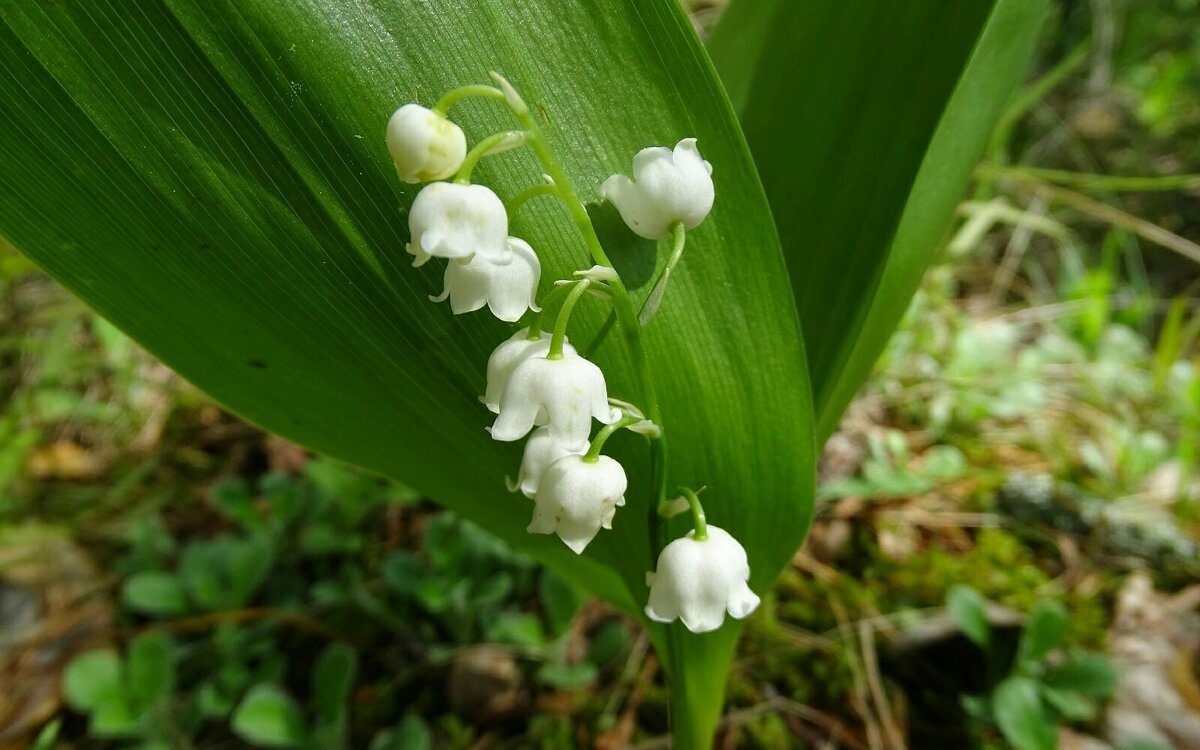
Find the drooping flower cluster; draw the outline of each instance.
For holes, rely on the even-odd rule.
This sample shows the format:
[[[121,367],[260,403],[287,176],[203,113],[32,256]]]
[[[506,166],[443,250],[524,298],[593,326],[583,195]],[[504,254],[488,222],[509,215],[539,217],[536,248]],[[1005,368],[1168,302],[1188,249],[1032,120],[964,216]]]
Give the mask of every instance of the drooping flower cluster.
[[[702,223],[713,203],[712,166],[701,158],[694,138],[683,139],[673,148],[646,148],[633,158],[633,179],[615,174],[600,186],[600,194],[612,202],[632,231],[648,239],[676,238],[672,257],[640,318],[618,274],[607,260],[584,209],[523,101],[503,78],[493,75],[500,88],[469,86],[449,92],[432,110],[411,102],[400,107],[388,121],[386,141],[400,179],[409,183],[429,182],[418,193],[409,212],[410,242],[406,248],[420,267],[434,257],[446,259],[442,293],[431,300],[449,302],[454,315],[487,308],[502,321],[525,324],[492,352],[487,363],[487,386],[481,401],[496,416],[488,431],[497,442],[527,439],[517,478],[509,487],[534,501],[529,533],[554,534],[579,555],[602,529],[611,529],[618,508],[626,505],[627,475],[620,462],[600,452],[608,438],[623,427],[661,441],[663,430],[656,412],[645,416],[631,403],[610,399],[603,370],[572,347],[565,334],[573,308],[588,291],[612,303],[618,321],[633,341],[660,301],[671,269],[683,251],[684,232]],[[695,529],[662,549],[655,572],[647,574],[649,618],[669,623],[679,617],[694,632],[719,628],[726,613],[740,619],[757,607],[758,597],[748,588],[749,567],[745,550],[730,534],[706,523],[696,492],[682,488],[695,518]],[[538,255],[526,241],[509,235],[509,211],[537,193],[561,198],[590,245],[597,266],[559,282],[540,301],[558,307],[551,333],[543,329],[538,294],[541,271]],[[470,173],[478,159],[528,143],[533,143],[549,178],[514,199],[510,208],[488,187],[470,183]],[[470,95],[504,100],[523,129],[485,138],[468,152],[463,131],[444,114],[457,101]],[[664,520],[671,506],[660,488],[657,501]],[[602,426],[593,436],[593,420]]]
[[[447,258],[443,293],[433,299],[440,302],[448,298],[455,315],[475,311],[486,305],[501,320],[514,323],[529,309],[536,310],[535,297],[542,269],[537,255],[526,241],[508,235],[508,215],[502,200],[488,187],[460,182],[432,182],[418,193],[409,214],[411,238],[406,250],[414,257],[413,266],[422,266],[433,257]],[[460,128],[436,112],[411,103],[399,108],[388,123],[387,142],[399,176],[408,183],[448,177],[459,171],[466,157],[465,139]]]

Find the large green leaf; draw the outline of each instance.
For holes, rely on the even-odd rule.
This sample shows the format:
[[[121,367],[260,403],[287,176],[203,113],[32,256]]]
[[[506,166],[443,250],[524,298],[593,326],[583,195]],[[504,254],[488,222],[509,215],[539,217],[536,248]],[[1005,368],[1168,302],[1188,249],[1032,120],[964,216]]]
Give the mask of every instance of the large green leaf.
[[[694,232],[661,311],[648,327],[646,337],[671,447],[669,481],[706,487],[708,519],[744,540],[760,592],[795,549],[807,527],[812,501],[814,437],[800,331],[775,230],[736,120],[703,50],[674,0],[435,0],[423,2],[227,0],[95,0],[85,3],[7,3],[0,31],[0,234],[191,381],[254,422],[331,455],[400,478],[632,612],[641,612],[652,555],[647,460],[635,435],[611,442],[631,469],[629,505],[581,557],[554,538],[525,534],[531,504],[504,491],[504,474],[515,474],[520,448],[488,439],[489,414],[479,403],[487,354],[510,330],[484,313],[458,317],[426,299],[442,287],[437,263],[413,270],[403,249],[408,234],[404,213],[416,190],[398,183],[382,139],[387,116],[403,101],[431,103],[449,87],[487,82],[490,69],[502,71],[530,101],[591,211],[610,253],[639,297],[649,291],[654,247],[633,237],[610,207],[598,204],[597,186],[608,174],[627,170],[636,149],[694,135],[714,169],[718,203],[708,220]],[[512,226],[543,255],[544,285],[590,263],[563,210],[544,199],[527,205]],[[539,180],[540,170],[527,150],[487,160],[474,175],[506,197]],[[453,110],[472,141],[513,124],[496,102],[472,101]],[[639,397],[619,337],[610,337],[597,354],[616,396]],[[692,641],[688,650],[725,659],[737,630],[733,627]],[[577,341],[587,341],[606,315],[599,301],[588,300],[578,317]]]
[[[1046,0],[917,0],[900,3],[830,3],[787,0],[735,0],[713,34],[708,47],[738,110],[775,215],[801,317],[813,386],[820,441],[830,434],[892,333],[934,254],[999,112],[1027,68]]]

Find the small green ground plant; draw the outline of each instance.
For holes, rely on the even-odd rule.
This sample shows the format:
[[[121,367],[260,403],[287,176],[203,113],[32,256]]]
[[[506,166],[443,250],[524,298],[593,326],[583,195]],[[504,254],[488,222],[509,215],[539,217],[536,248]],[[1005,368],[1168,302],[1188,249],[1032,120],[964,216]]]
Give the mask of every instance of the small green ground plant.
[[[1055,750],[1058,746],[1058,726],[1068,722],[1090,722],[1098,716],[1099,703],[1111,696],[1116,686],[1117,672],[1110,660],[1102,654],[1085,651],[1057,654],[1068,634],[1068,612],[1055,600],[1042,600],[1030,611],[1014,654],[1006,653],[998,647],[988,617],[986,600],[971,587],[955,586],[947,592],[946,605],[967,637],[982,650],[988,667],[990,690],[983,696],[963,696],[962,705],[969,715],[982,726],[995,727],[1016,750]]]

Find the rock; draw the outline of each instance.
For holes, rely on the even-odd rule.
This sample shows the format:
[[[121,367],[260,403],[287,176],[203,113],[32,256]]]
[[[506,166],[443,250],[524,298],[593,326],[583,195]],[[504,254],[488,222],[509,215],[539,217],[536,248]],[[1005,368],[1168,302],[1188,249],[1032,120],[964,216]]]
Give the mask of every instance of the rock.
[[[517,662],[511,651],[499,646],[485,644],[466,647],[458,651],[451,662],[447,687],[449,701],[455,713],[472,724],[479,726],[494,724],[519,714],[528,707],[530,698]]]
[[[1119,593],[1114,621],[1110,633],[1112,656],[1120,674],[1116,695],[1107,713],[1108,740],[1118,747],[1138,741],[1153,741],[1170,750],[1194,750],[1200,747],[1200,692],[1194,667],[1200,645],[1200,624],[1195,611],[1200,604],[1200,587],[1193,587],[1173,596],[1155,592],[1149,573],[1135,572],[1128,577]]]

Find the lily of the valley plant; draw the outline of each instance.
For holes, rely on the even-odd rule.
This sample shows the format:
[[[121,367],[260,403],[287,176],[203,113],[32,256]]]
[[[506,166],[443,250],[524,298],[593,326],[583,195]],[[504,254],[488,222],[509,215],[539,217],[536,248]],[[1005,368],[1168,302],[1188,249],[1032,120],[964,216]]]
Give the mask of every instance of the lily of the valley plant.
[[[715,202],[711,165],[701,157],[695,138],[683,138],[673,148],[647,147],[633,156],[633,177],[612,174],[598,189],[613,204],[630,230],[645,239],[668,240],[669,259],[640,312],[601,244],[584,205],[525,102],[507,80],[493,72],[497,86],[467,85],[447,92],[431,109],[409,102],[396,109],[386,127],[386,141],[400,179],[410,183],[430,181],[417,195],[409,214],[411,240],[407,248],[418,268],[434,257],[445,259],[444,291],[432,301],[448,300],[455,315],[488,308],[498,319],[521,326],[510,338],[497,344],[486,364],[487,386],[480,400],[496,416],[488,431],[496,441],[525,441],[523,460],[509,489],[533,500],[528,533],[557,535],[575,554],[583,554],[596,535],[619,521],[629,484],[624,466],[601,451],[619,429],[643,435],[654,458],[656,495],[636,501],[655,504],[662,518],[690,510],[694,529],[662,547],[655,571],[647,571],[646,617],[666,624],[679,620],[694,633],[717,630],[727,614],[740,620],[750,614],[761,600],[749,587],[750,569],[744,547],[726,531],[708,523],[697,489],[686,487],[667,493],[666,431],[647,366],[641,332],[662,303],[671,272],[682,259],[688,231],[705,220]],[[594,265],[557,280],[540,296],[541,263],[530,243],[509,234],[509,214],[540,194],[562,201],[591,254]],[[610,397],[603,370],[572,347],[567,337],[572,311],[586,293],[610,306],[639,374],[641,393]],[[532,147],[545,174],[507,205],[489,187],[472,182],[473,167],[485,157],[524,146]],[[494,99],[509,107],[520,128],[484,137],[467,152],[463,130],[447,116],[454,104],[469,98]]]
[[[249,421],[325,454],[404,482],[645,624],[670,689],[669,731],[678,750],[711,749],[740,627],[807,533],[814,507],[816,454],[881,351],[947,228],[1005,100],[1021,80],[1047,0],[941,0],[848,4],[783,0],[732,0],[703,44],[677,0],[236,0],[7,2],[0,25],[0,241],[14,246],[188,380]]]

